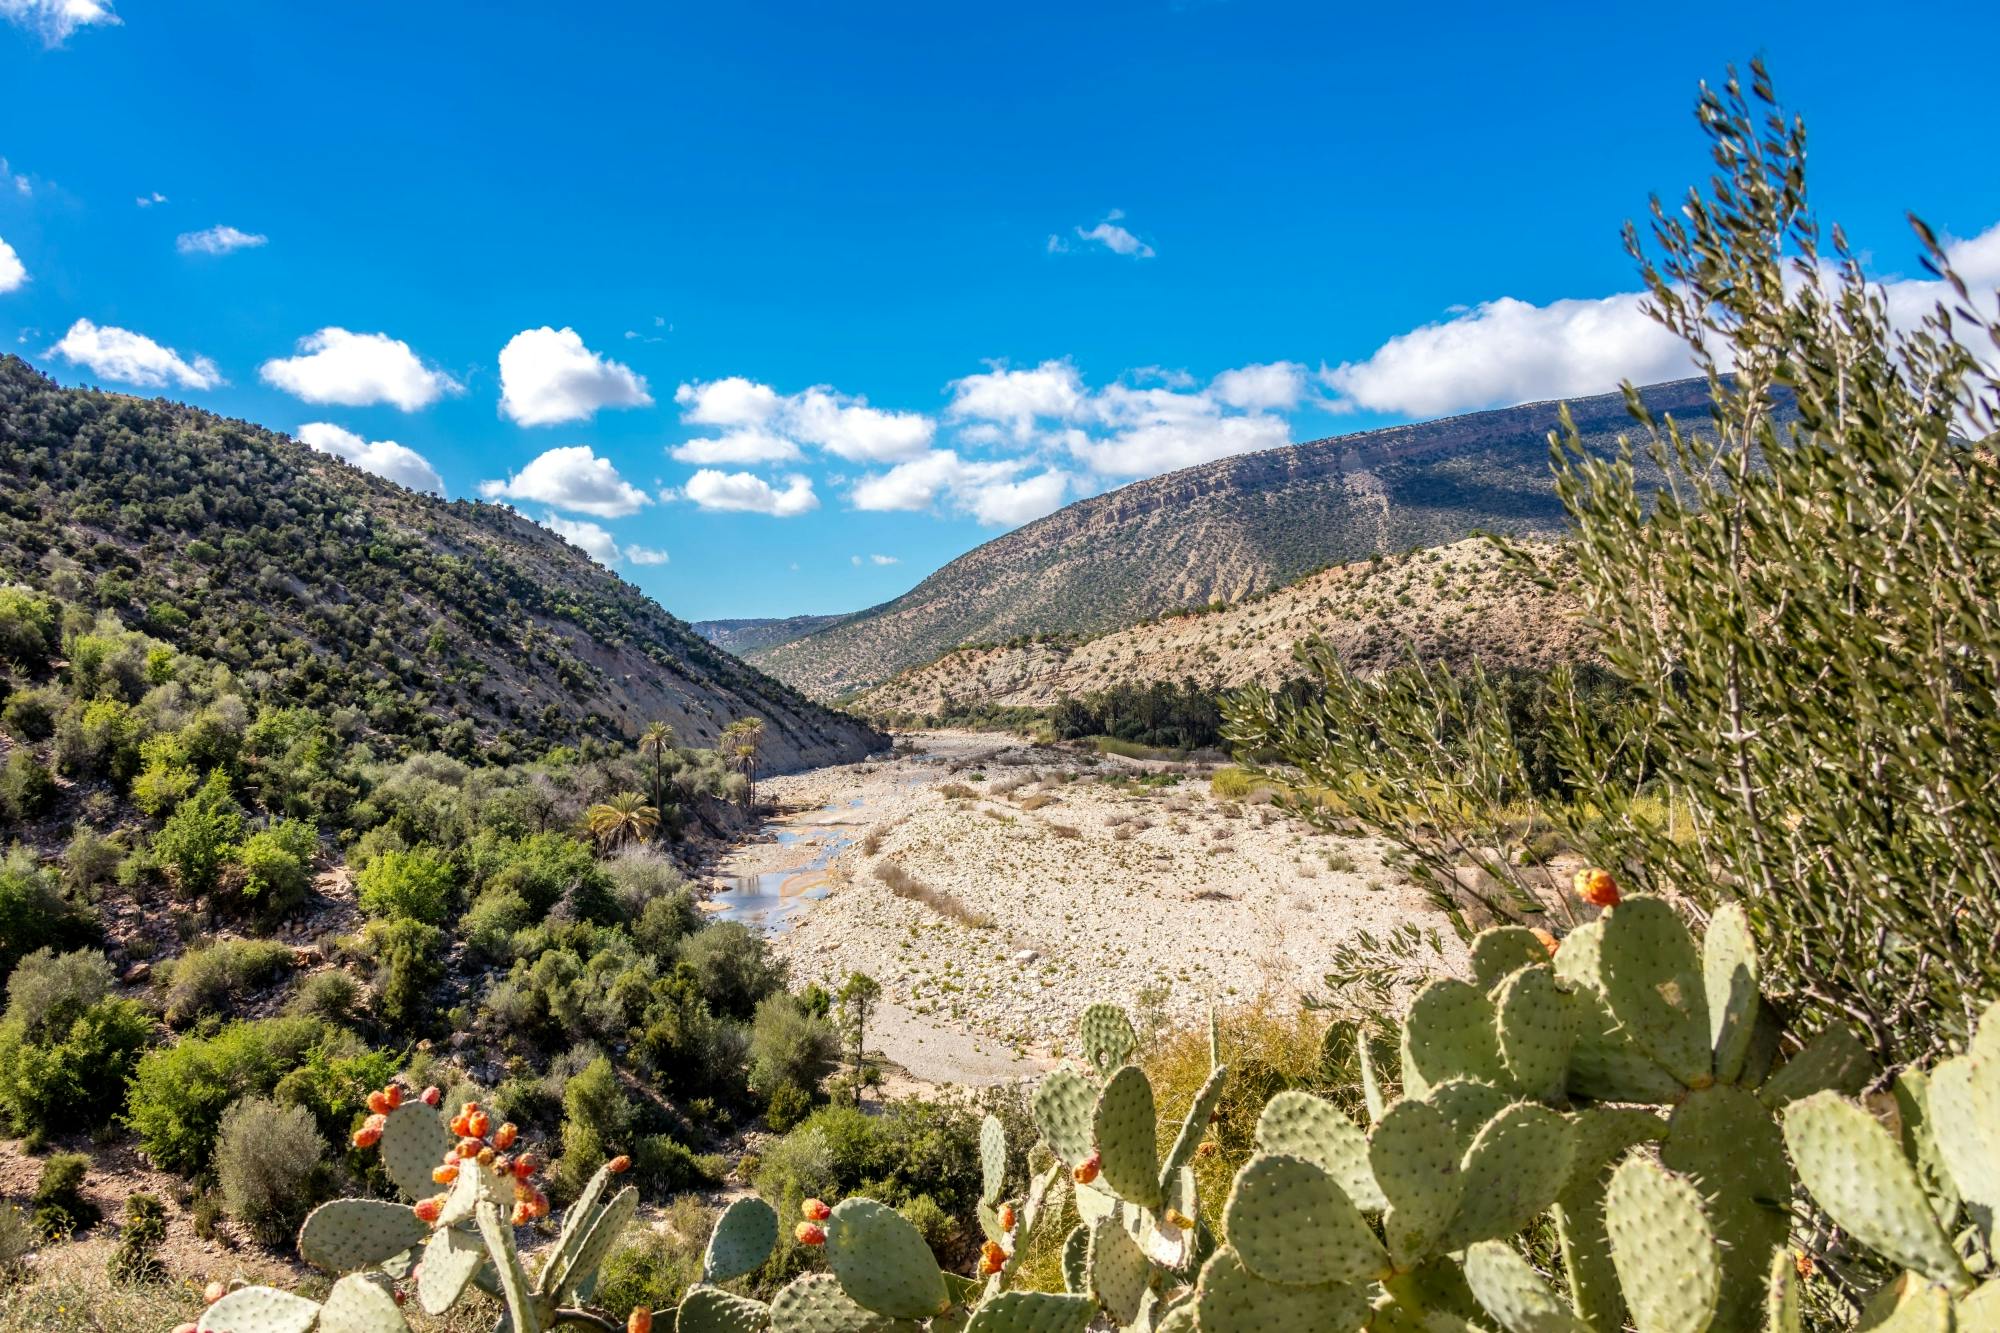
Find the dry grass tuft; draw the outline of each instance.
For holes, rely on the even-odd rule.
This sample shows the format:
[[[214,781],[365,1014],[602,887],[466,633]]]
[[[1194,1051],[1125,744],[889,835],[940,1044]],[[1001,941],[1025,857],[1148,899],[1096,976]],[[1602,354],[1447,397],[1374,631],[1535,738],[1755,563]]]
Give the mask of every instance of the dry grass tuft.
[[[897,862],[889,861],[876,865],[874,874],[897,897],[921,903],[941,915],[973,929],[991,929],[995,924],[992,918],[976,911],[954,895],[918,880]]]
[[[1057,838],[1074,839],[1080,839],[1082,835],[1076,827],[1057,823],[1050,823],[1046,826]]]
[[[1022,799],[1018,804],[1023,811],[1031,811],[1038,810],[1057,801],[1056,797],[1047,793],[1037,793]]]
[[[962,783],[946,783],[939,788],[940,796],[950,800],[963,800],[975,798],[978,794],[974,789]]]

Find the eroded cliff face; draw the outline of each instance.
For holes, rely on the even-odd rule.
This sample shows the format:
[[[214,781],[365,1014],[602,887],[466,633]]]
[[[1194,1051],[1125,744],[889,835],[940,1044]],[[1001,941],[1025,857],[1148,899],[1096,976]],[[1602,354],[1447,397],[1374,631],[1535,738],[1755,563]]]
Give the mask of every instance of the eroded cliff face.
[[[1188,606],[1235,601],[1331,564],[1459,540],[1478,530],[1532,536],[1559,531],[1564,517],[1549,478],[1547,436],[1558,424],[1560,404],[1540,403],[1320,440],[1188,468],[1079,502],[971,551],[896,600],[800,639],[749,653],[749,660],[816,697],[830,698],[889,678],[962,645],[994,643],[1034,633],[1096,634]],[[1607,452],[1632,424],[1620,394],[1571,401],[1572,414],[1589,443]],[[1650,409],[1692,421],[1707,412],[1707,383],[1684,381],[1644,390]]]

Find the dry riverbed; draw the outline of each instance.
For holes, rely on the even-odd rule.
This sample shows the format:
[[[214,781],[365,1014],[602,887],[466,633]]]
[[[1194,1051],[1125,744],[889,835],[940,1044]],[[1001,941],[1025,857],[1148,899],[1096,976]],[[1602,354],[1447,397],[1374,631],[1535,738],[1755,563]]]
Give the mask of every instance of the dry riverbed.
[[[721,894],[709,905],[778,924],[775,945],[798,983],[834,985],[856,970],[881,982],[885,1004],[868,1043],[922,1082],[981,1084],[1034,1075],[1061,1056],[1083,1006],[1103,998],[1171,1023],[1194,1021],[1211,1004],[1291,1007],[1320,986],[1336,945],[1364,929],[1380,934],[1407,920],[1451,934],[1415,887],[1384,867],[1381,843],[1317,832],[1262,805],[1215,797],[1204,769],[1078,754],[993,735],[935,732],[912,735],[910,755],[765,780],[759,794],[784,812],[771,835],[736,851],[719,866],[720,882],[755,885],[761,895]]]

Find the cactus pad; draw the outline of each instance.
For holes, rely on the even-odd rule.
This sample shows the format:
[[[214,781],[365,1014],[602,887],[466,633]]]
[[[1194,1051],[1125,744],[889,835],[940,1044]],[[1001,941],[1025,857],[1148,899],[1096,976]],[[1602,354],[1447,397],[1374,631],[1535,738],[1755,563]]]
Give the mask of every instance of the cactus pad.
[[[1940,1062],[1930,1077],[1929,1097],[1930,1123],[1938,1155],[1969,1212],[1992,1246],[2000,1236],[1995,1217],[2000,1215],[2000,1056],[1988,1056],[1975,1038],[1974,1053]],[[1980,1038],[1987,1039],[2000,1028],[2000,1015],[1989,1009],[1980,1031]]]
[[[1388,1270],[1387,1257],[1363,1217],[1329,1174],[1300,1157],[1259,1153],[1237,1175],[1225,1209],[1224,1229],[1232,1247],[1249,1271],[1270,1282],[1304,1286],[1352,1282],[1384,1275]]]
[[[1150,1210],[1161,1206],[1162,1194],[1156,1137],[1157,1129],[1155,1102],[1150,1082],[1139,1068],[1129,1065],[1119,1068],[1104,1087],[1095,1107],[1093,1124],[1104,1184],[1121,1198]]]
[[[984,1118],[981,1125],[979,1148],[982,1177],[981,1201],[991,1206],[999,1203],[1004,1192],[1007,1147],[1005,1130],[998,1118],[988,1113]]]
[[[1858,1094],[1876,1073],[1876,1065],[1844,1022],[1833,1021],[1765,1081],[1758,1094],[1774,1112],[1797,1100],[1825,1090],[1850,1096]]]
[[[1904,1154],[1917,1168],[1924,1190],[1941,1222],[1948,1227],[1956,1217],[1961,1201],[1956,1184],[1945,1164],[1932,1121],[1929,1074],[1914,1068],[1906,1068],[1897,1075],[1891,1090],[1896,1105],[1900,1141]]]
[[[1091,1227],[1080,1223],[1066,1237],[1061,1254],[1061,1267],[1066,1289],[1072,1293],[1083,1293],[1087,1291],[1089,1279],[1088,1260],[1091,1236]]]
[[[1359,1287],[1347,1285],[1284,1286],[1262,1280],[1249,1271],[1231,1249],[1224,1247],[1205,1264],[1195,1295],[1195,1325],[1204,1333],[1350,1333],[1363,1327],[1371,1311]]]
[[[1440,1112],[1457,1142],[1460,1154],[1469,1147],[1481,1129],[1512,1102],[1512,1098],[1492,1085],[1469,1079],[1450,1079],[1429,1090],[1423,1099]]]
[[[1756,1095],[1726,1083],[1691,1092],[1670,1117],[1668,1134],[1659,1151],[1664,1166],[1689,1178],[1701,1195],[1721,1249],[1723,1271],[1722,1298],[1716,1315],[1721,1327],[1754,1327],[1760,1307],[1759,1290],[1772,1252],[1784,1248],[1789,1234],[1792,1175],[1781,1132]]]
[[[1730,903],[1719,908],[1712,916],[1703,941],[1702,960],[1705,996],[1710,1026],[1710,1041],[1715,1075],[1719,1081],[1734,1082],[1742,1075],[1760,1007],[1761,970],[1746,914],[1740,904]]]
[[[1528,928],[1517,926],[1500,926],[1483,930],[1472,940],[1469,951],[1472,970],[1477,985],[1489,993],[1509,976],[1523,967],[1545,965],[1550,961],[1550,955],[1539,939]]]
[[[430,1235],[430,1227],[416,1217],[410,1206],[385,1201],[354,1198],[333,1200],[312,1210],[300,1228],[297,1243],[301,1258],[330,1273],[341,1274],[372,1268],[421,1243]]]
[[[197,1324],[198,1333],[311,1333],[320,1316],[321,1306],[317,1303],[271,1287],[249,1286],[232,1291],[204,1311]]]
[[[1594,1107],[1576,1113],[1571,1119],[1576,1148],[1569,1177],[1553,1209],[1563,1262],[1576,1314],[1594,1328],[1622,1328],[1626,1321],[1626,1306],[1612,1262],[1604,1218],[1605,1195],[1612,1167],[1637,1145],[1665,1137],[1667,1123],[1652,1112],[1638,1109]]]
[[[1686,926],[1671,905],[1656,896],[1633,895],[1604,913],[1599,944],[1599,976],[1605,1002],[1628,1038],[1683,1085],[1703,1087],[1714,1078],[1710,1025],[1702,963]]]
[[[1508,1333],[1589,1333],[1589,1327],[1574,1317],[1551,1292],[1528,1262],[1505,1241],[1482,1241],[1468,1248],[1463,1267],[1464,1276],[1479,1302]]]
[[[459,1227],[442,1227],[433,1232],[424,1249],[418,1280],[418,1297],[420,1306],[429,1314],[442,1314],[456,1302],[487,1260],[487,1252],[477,1236]]]
[[[1369,1143],[1371,1170],[1388,1205],[1383,1224],[1391,1256],[1399,1268],[1408,1268],[1421,1256],[1434,1252],[1436,1242],[1458,1210],[1462,1188],[1459,1165],[1462,1154],[1442,1113],[1426,1102],[1404,1099],[1392,1104],[1372,1132]]]
[[[1602,994],[1601,946],[1604,923],[1602,919],[1582,925],[1564,938],[1553,965],[1558,979],[1572,989],[1578,1009],[1577,1036],[1571,1055],[1568,1085],[1573,1094],[1598,1100],[1643,1103],[1667,1102],[1677,1098],[1682,1088],[1676,1079],[1624,1038]]]
[[[1971,1281],[1931,1208],[1915,1172],[1889,1131],[1858,1105],[1827,1091],[1790,1104],[1784,1111],[1784,1137],[1803,1183],[1826,1213],[1862,1243],[1932,1281],[1961,1291]]]
[[[1294,1155],[1313,1163],[1332,1176],[1355,1206],[1365,1211],[1379,1211],[1388,1205],[1370,1168],[1368,1136],[1335,1106],[1321,1098],[1299,1090],[1285,1090],[1270,1099],[1260,1117],[1254,1134],[1258,1147],[1269,1153]]]
[[[1099,1220],[1090,1230],[1086,1262],[1087,1292],[1107,1309],[1121,1326],[1129,1326],[1137,1321],[1151,1282],[1152,1266],[1146,1255],[1118,1219],[1108,1217]]]
[[[1704,1333],[1711,1325],[1720,1295],[1722,1268],[1715,1238],[1693,1185],[1636,1154],[1615,1169],[1606,1197],[1606,1223],[1614,1263],[1638,1333]]]
[[[636,1213],[639,1201],[638,1190],[628,1186],[610,1199],[584,1229],[578,1230],[570,1250],[552,1255],[543,1271],[542,1292],[564,1305],[586,1280],[593,1279],[599,1266],[622,1235]]]
[[[766,1333],[771,1323],[771,1309],[760,1302],[724,1291],[717,1287],[698,1283],[688,1288],[678,1308],[674,1326],[677,1333]]]
[[[414,1202],[437,1192],[431,1174],[455,1142],[438,1111],[415,1098],[404,1102],[387,1114],[378,1146],[381,1163],[392,1181],[407,1200]]]
[[[1191,1161],[1221,1100],[1226,1084],[1227,1066],[1215,1065],[1193,1098],[1179,1131],[1161,1167],[1161,1183],[1164,1190],[1170,1178]]]
[[[1575,1149],[1574,1132],[1562,1115],[1538,1105],[1520,1102],[1499,1113],[1481,1131],[1460,1162],[1462,1192],[1459,1208],[1440,1243],[1444,1250],[1457,1250],[1474,1241],[1512,1236],[1553,1204],[1569,1175]]]
[[[916,1333],[918,1324],[867,1308],[849,1295],[832,1275],[812,1274],[796,1279],[777,1292],[770,1308],[770,1324],[773,1333]]]
[[[1085,1010],[1080,1023],[1080,1042],[1085,1057],[1101,1077],[1108,1077],[1128,1060],[1136,1045],[1136,1037],[1128,1016],[1117,1005],[1100,1003],[1091,1005]]]
[[[408,1333],[408,1326],[384,1278],[380,1275],[353,1273],[335,1283],[320,1311],[317,1333]]]
[[[940,1312],[949,1305],[944,1282],[934,1257],[915,1227],[892,1209],[867,1198],[851,1197],[835,1207],[827,1225],[826,1257],[843,1290],[867,1309],[893,1318],[920,1319]]]
[[[767,1202],[755,1196],[745,1196],[732,1202],[719,1217],[711,1233],[703,1258],[702,1281],[709,1283],[725,1282],[752,1272],[765,1262],[777,1240],[779,1224],[776,1212]]]
[[[1520,969],[1500,984],[1494,997],[1497,1015],[1496,1032],[1502,1069],[1509,1083],[1524,1096],[1542,1100],[1560,1098],[1566,1086],[1571,1051],[1577,1032],[1576,1000],[1558,988],[1553,972],[1544,966]]]
[[[1764,1327],[1767,1333],[1804,1333],[1803,1315],[1794,1262],[1790,1255],[1781,1250],[1773,1255],[1769,1268],[1764,1295]]]
[[[1496,1085],[1504,1081],[1498,1048],[1496,1007],[1479,988],[1454,978],[1437,978],[1425,985],[1412,1002],[1403,1029],[1401,1047],[1402,1072],[1405,1096],[1422,1097],[1434,1085],[1453,1077],[1467,1077]]]
[[[1013,1291],[1001,1293],[983,1303],[974,1313],[965,1327],[965,1333],[1084,1333],[1096,1311],[1096,1303],[1086,1296],[1058,1293]]]
[[[1037,1087],[1031,1103],[1034,1120],[1043,1138],[1059,1160],[1072,1168],[1082,1163],[1093,1152],[1093,1119],[1098,1092],[1087,1080],[1070,1069],[1058,1069],[1045,1077]]]
[[[475,1207],[475,1217],[481,1237],[493,1261],[496,1277],[512,1328],[517,1333],[538,1333],[539,1325],[534,1298],[518,1256],[513,1228],[503,1216],[498,1203],[482,1200]]]
[[[1875,1333],[1951,1333],[1955,1325],[1950,1296],[1943,1289],[1924,1281],[1918,1274],[1905,1272],[1879,1289],[1864,1307],[1857,1327]],[[1979,1326],[1957,1323],[1957,1327],[1971,1331]]]

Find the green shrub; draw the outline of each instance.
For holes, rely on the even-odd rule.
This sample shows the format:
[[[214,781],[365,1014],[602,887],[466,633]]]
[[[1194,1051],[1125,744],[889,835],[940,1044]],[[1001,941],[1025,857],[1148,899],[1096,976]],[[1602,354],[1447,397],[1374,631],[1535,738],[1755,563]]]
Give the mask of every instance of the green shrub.
[[[150,1159],[161,1168],[191,1176],[209,1165],[224,1112],[229,1105],[244,1095],[269,1094],[284,1075],[305,1062],[312,1047],[325,1037],[324,1027],[314,1020],[294,1017],[232,1023],[210,1038],[185,1037],[173,1046],[156,1049],[142,1057],[132,1079],[126,1118]]]
[[[805,1092],[808,1105],[838,1055],[838,1039],[831,1024],[824,1018],[808,1013],[792,995],[781,991],[765,997],[758,1005],[749,1033],[750,1087],[775,1103],[783,1089]]]
[[[54,777],[30,750],[20,748],[11,752],[0,769],[0,813],[11,819],[24,821],[36,818],[53,808],[58,792],[58,787]]]
[[[292,1234],[310,1207],[322,1197],[326,1183],[325,1144],[312,1114],[300,1105],[285,1106],[258,1096],[246,1096],[231,1106],[222,1117],[215,1154],[215,1168],[225,1207],[234,1218],[267,1246],[279,1244]]]
[[[796,1083],[780,1083],[769,1093],[765,1114],[766,1123],[773,1132],[782,1134],[796,1126],[810,1114],[816,1104],[813,1094]]]
[[[715,922],[687,937],[679,945],[679,960],[693,971],[704,998],[715,1013],[748,1020],[763,997],[783,988],[786,975],[785,965],[772,957],[762,936],[741,922]]]
[[[643,1306],[657,1312],[675,1310],[688,1287],[700,1279],[704,1249],[715,1214],[694,1196],[682,1196],[667,1206],[660,1225],[637,1224],[629,1228],[603,1265],[594,1299],[616,1320],[623,1321],[634,1308]]]
[[[332,1025],[350,1026],[354,1023],[361,990],[359,983],[346,971],[335,968],[317,972],[306,978],[288,1007],[291,1012],[320,1019]]]
[[[550,1173],[551,1190],[559,1200],[573,1199],[601,1164],[628,1145],[633,1119],[633,1107],[608,1058],[600,1057],[569,1081],[563,1096],[565,1117],[561,1133],[561,1154]]]
[[[356,878],[362,909],[372,916],[392,921],[412,921],[432,925],[442,923],[450,910],[456,877],[447,859],[426,847],[406,851],[389,850],[372,859]]]
[[[95,915],[62,895],[56,873],[42,866],[28,850],[16,846],[0,862],[0,974],[9,973],[23,955],[44,948],[67,950],[94,943],[99,933]]]
[[[157,1280],[165,1273],[158,1254],[167,1237],[166,1208],[156,1196],[138,1192],[127,1199],[118,1244],[108,1261],[108,1273],[117,1282],[137,1282]]]
[[[191,898],[204,897],[215,891],[222,868],[234,854],[243,831],[243,818],[224,774],[217,770],[188,798],[181,801],[152,842],[152,850],[180,895]]]
[[[192,949],[165,968],[165,1017],[170,1026],[182,1026],[200,1015],[223,1011],[230,1003],[286,974],[291,966],[291,950],[277,941],[229,939]]]
[[[720,1158],[698,1155],[671,1135],[655,1134],[641,1137],[633,1145],[631,1153],[633,1182],[646,1198],[657,1200],[688,1191],[710,1188],[720,1183],[724,1173]]]
[[[100,1219],[100,1210],[83,1196],[82,1190],[89,1168],[89,1158],[77,1153],[57,1153],[45,1159],[31,1202],[35,1227],[41,1235],[52,1240],[65,1239],[85,1231]]]
[[[118,1115],[123,1108],[127,1081],[153,1034],[153,1021],[136,1001],[103,999],[78,1010],[66,1021],[51,1018],[33,1030],[10,1017],[0,1028],[0,1115],[17,1134],[32,1135],[101,1127]]]
[[[100,697],[66,711],[57,723],[55,752],[59,769],[73,776],[106,778],[123,788],[139,769],[144,724],[127,702]]]
[[[272,1097],[281,1104],[301,1108],[310,1113],[322,1137],[336,1144],[343,1144],[365,1114],[368,1094],[387,1085],[404,1064],[397,1051],[373,1049],[348,1032],[330,1032],[307,1051],[302,1062],[276,1082]]]
[[[59,954],[44,947],[20,960],[7,981],[5,1023],[19,1026],[30,1040],[41,1040],[52,1030],[59,1030],[110,993],[114,972],[105,956],[91,949]]]
[[[237,850],[236,860],[245,874],[240,893],[266,921],[288,915],[303,903],[311,883],[311,864],[318,851],[318,830],[311,821],[278,819],[247,837]]]
[[[645,904],[632,928],[635,941],[643,951],[664,962],[673,958],[681,941],[699,930],[703,923],[702,914],[691,892],[681,889],[650,900]]]
[[[0,661],[14,664],[30,674],[37,674],[46,669],[59,644],[57,606],[49,599],[22,588],[0,588]]]
[[[84,823],[75,826],[63,853],[63,881],[65,890],[80,900],[88,900],[101,886],[114,881],[127,852],[120,834],[103,835]]]
[[[438,929],[413,918],[372,922],[363,934],[364,946],[375,962],[379,1012],[392,1024],[412,1023],[422,1011],[426,995],[442,979],[444,971],[440,955],[444,935]]]
[[[492,962],[505,963],[512,959],[511,938],[533,919],[530,905],[517,889],[497,885],[482,892],[463,918],[462,931],[467,944],[475,953]]]
[[[56,720],[63,706],[63,697],[60,691],[50,688],[17,691],[9,697],[4,708],[0,708],[0,727],[18,740],[31,744],[45,740],[53,734]]]

